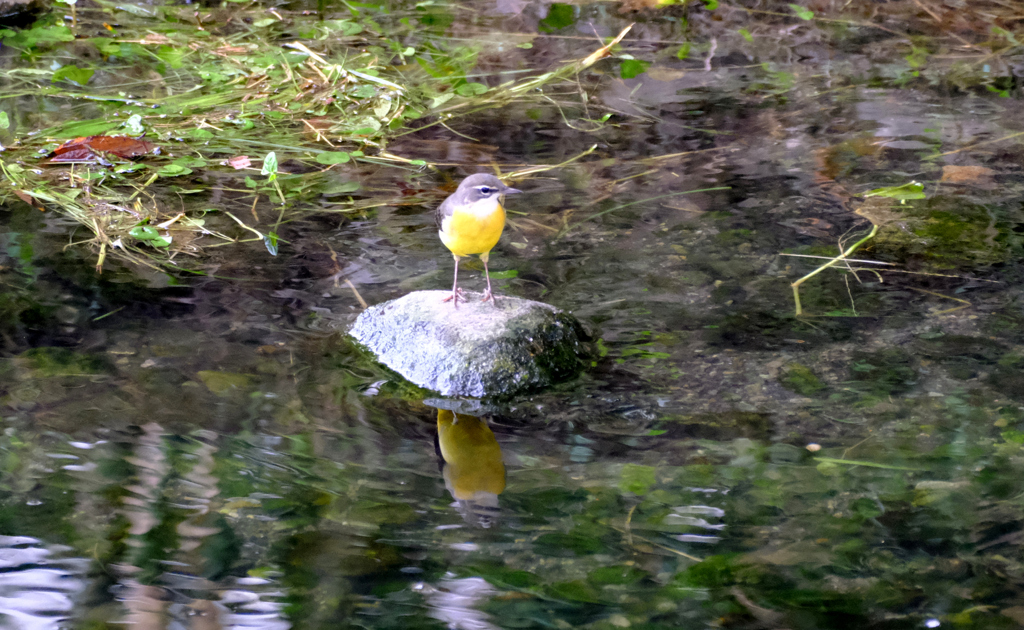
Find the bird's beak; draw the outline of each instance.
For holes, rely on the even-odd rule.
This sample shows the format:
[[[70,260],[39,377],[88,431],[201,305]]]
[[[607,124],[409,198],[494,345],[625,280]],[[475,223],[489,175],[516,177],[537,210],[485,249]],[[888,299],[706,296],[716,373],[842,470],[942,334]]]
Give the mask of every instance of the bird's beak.
[[[508,187],[503,192],[504,195],[521,193],[523,191],[514,188]]]

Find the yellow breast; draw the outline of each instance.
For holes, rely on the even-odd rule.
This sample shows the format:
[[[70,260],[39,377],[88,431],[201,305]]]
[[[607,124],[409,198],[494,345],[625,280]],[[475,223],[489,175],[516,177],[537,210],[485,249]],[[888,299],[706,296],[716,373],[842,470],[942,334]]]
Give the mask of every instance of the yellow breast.
[[[496,199],[488,199],[458,208],[449,216],[443,219],[439,235],[445,246],[457,256],[464,256],[487,253],[496,245],[502,233],[505,222],[505,212]]]

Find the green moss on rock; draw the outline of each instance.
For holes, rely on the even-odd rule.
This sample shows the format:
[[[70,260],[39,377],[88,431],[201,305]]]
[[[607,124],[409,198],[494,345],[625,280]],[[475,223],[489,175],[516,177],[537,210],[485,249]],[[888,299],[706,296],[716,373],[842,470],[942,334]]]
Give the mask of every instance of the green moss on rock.
[[[808,367],[798,363],[791,363],[783,368],[778,381],[786,388],[804,396],[812,396],[819,393],[827,387]]]

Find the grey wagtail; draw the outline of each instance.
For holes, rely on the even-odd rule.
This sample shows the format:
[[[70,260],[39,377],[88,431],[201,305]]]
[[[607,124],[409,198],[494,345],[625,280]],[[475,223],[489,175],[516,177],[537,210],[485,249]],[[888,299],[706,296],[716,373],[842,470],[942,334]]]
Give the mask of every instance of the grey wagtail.
[[[441,241],[452,252],[455,262],[455,270],[452,294],[444,302],[451,300],[456,308],[459,297],[457,282],[460,257],[478,254],[484,265],[487,288],[481,301],[494,300],[489,277],[488,263],[490,250],[498,243],[505,224],[506,216],[501,203],[502,195],[520,193],[521,191],[507,186],[493,175],[478,173],[464,179],[455,192],[442,202],[436,211],[435,217]]]

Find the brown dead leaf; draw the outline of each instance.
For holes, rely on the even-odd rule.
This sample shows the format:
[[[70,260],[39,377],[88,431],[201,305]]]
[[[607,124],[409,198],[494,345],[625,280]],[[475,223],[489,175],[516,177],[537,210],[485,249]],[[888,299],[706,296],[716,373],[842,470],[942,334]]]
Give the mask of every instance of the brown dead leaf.
[[[619,13],[626,13],[656,8],[662,3],[658,0],[623,0],[619,9]]]
[[[819,218],[803,218],[799,219],[792,219],[779,222],[779,224],[793,229],[803,235],[819,238],[824,238],[828,237],[833,225],[827,221]]]
[[[906,217],[901,213],[893,210],[898,206],[892,200],[879,197],[870,197],[857,207],[854,213],[868,220],[875,225],[881,227],[893,222],[903,221]]]
[[[113,156],[123,159],[130,159],[151,153],[160,154],[160,148],[155,144],[129,136],[113,136],[97,135],[99,136],[80,137],[66,142],[52,152],[50,162],[102,162],[104,156]]]
[[[171,44],[171,39],[164,35],[156,33],[149,33],[139,42],[145,45],[162,45]]]
[[[249,52],[251,48],[244,46],[236,46],[226,45],[213,50],[213,53],[218,55],[227,57],[240,55]]]
[[[37,199],[25,191],[21,190],[13,190],[14,194],[20,199],[31,206],[37,208],[41,211],[45,211],[44,210],[43,206],[39,203]]]
[[[965,185],[970,185],[986,187],[994,184],[993,178],[994,174],[994,170],[980,166],[968,166],[946,165],[942,171],[941,182]]]

